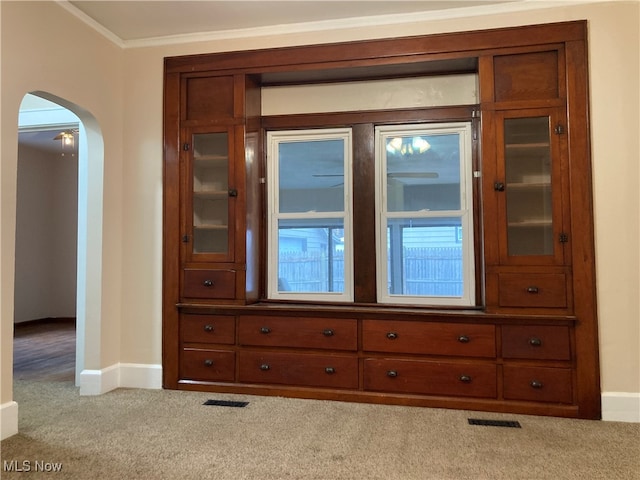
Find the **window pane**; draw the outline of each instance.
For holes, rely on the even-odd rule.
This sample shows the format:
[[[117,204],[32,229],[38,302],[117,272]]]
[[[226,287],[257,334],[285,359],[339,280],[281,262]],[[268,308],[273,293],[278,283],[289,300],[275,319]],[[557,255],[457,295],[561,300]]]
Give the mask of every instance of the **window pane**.
[[[449,134],[395,135],[386,137],[387,210],[391,212],[401,212],[427,210],[437,211],[446,210],[459,210],[461,206],[460,167],[460,134]]]
[[[344,235],[344,224],[342,219],[315,219],[311,220],[278,220],[278,292],[310,292],[319,293],[336,292],[343,293],[345,288]]]
[[[434,218],[430,219],[420,218],[405,218],[401,219],[389,219],[387,225],[387,253],[388,293],[392,295],[459,297],[463,295],[464,276],[463,267],[462,232],[462,223],[460,218]]]
[[[344,210],[344,175],[345,163],[344,140],[340,139],[325,140],[280,142],[278,147],[279,165],[279,213],[311,212],[338,212]]]

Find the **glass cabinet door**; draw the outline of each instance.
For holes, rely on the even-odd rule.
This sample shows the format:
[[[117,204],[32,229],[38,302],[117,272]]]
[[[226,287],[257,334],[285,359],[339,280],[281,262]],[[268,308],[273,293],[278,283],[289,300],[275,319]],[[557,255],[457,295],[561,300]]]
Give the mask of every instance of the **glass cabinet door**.
[[[222,132],[194,133],[192,137],[191,178],[191,201],[192,209],[190,223],[192,232],[191,251],[192,255],[214,255],[222,260],[229,259],[233,218],[230,201],[236,194],[235,190],[231,189],[229,180],[231,167],[230,156],[230,132],[226,130]]]
[[[565,240],[562,225],[562,199],[560,134],[562,128],[556,121],[553,114],[548,111],[530,112],[532,116],[523,116],[517,112],[511,112],[502,116],[498,130],[499,150],[502,154],[503,181],[496,182],[494,189],[503,193],[503,210],[505,230],[502,250],[508,260],[517,257],[519,262],[525,257],[551,257],[557,260],[562,256],[562,244]]]

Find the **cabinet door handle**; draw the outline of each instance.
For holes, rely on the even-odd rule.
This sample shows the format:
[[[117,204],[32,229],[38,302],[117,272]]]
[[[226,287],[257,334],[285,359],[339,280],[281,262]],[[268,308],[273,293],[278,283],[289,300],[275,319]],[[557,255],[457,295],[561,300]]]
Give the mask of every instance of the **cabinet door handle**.
[[[386,336],[388,339],[393,340],[397,339],[398,338],[398,334],[395,332],[388,332]]]
[[[212,287],[214,284],[213,280],[207,279],[203,281],[203,286],[208,287]]]
[[[229,189],[228,194],[231,197],[237,197],[238,194],[237,189]]]
[[[536,286],[530,286],[527,288],[527,292],[531,294],[535,294],[539,293],[539,288]]]
[[[394,378],[398,376],[398,372],[394,370],[387,371],[387,376],[391,378]]]
[[[334,374],[335,372],[335,368],[333,367],[326,367],[325,369],[325,373],[330,374]]]
[[[542,345],[542,340],[539,338],[534,337],[529,339],[529,343],[531,346],[538,347]]]
[[[495,182],[494,185],[494,190],[497,191],[501,192],[505,190],[505,184],[502,182]]]
[[[329,337],[333,336],[334,334],[334,330],[330,329],[324,329],[322,333],[323,333],[324,336]]]
[[[468,336],[464,335],[460,335],[458,338],[458,341],[461,343],[469,343],[470,339]]]
[[[261,364],[260,366],[260,370],[265,371],[271,370],[270,369],[270,365],[268,364]]]
[[[535,380],[534,380],[530,382],[530,386],[535,389],[539,389],[543,388],[543,383],[539,381]]]
[[[467,375],[461,375],[459,378],[460,381],[464,383],[470,383],[472,379],[471,376]]]
[[[260,333],[265,334],[269,334],[271,331],[270,327],[264,326],[260,328]]]
[[[214,330],[214,326],[210,324],[208,324],[204,326],[204,331],[207,332],[213,332]]]
[[[207,367],[209,367],[213,366],[214,363],[213,360],[209,359],[205,359],[207,360],[204,360],[204,365]]]

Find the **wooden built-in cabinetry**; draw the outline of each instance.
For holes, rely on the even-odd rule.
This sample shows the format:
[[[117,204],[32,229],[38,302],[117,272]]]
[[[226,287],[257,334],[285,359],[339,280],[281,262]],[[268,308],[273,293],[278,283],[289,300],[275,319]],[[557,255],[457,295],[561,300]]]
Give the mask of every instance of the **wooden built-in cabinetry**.
[[[585,21],[452,34],[167,58],[165,62],[165,153],[163,321],[163,383],[165,388],[247,393],[592,418],[600,417],[600,399],[590,167]],[[274,302],[266,299],[265,172],[264,135],[267,124],[297,121],[261,117],[261,87],[452,73],[477,73],[480,103],[464,107],[479,119],[476,204],[478,301],[474,308],[456,308],[380,305],[375,302],[375,283],[356,284],[354,304]],[[341,125],[349,114],[315,116],[316,125]],[[356,253],[355,262],[363,267],[374,243],[362,235],[362,252]],[[422,112],[402,112],[402,120],[426,121]],[[387,110],[376,115],[392,123],[395,113]],[[358,197],[356,208],[366,212],[368,200]],[[367,162],[365,153],[359,152],[359,162]]]

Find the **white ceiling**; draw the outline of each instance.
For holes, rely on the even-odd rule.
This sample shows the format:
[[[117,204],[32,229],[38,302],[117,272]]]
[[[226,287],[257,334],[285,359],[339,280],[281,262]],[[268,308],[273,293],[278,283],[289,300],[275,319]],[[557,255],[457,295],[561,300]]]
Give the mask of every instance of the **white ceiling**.
[[[156,1],[138,0],[126,1],[73,0],[59,2],[62,6],[123,47],[144,45],[151,41],[155,43],[170,43],[180,41],[181,37],[198,35],[215,36],[252,35],[306,29],[310,30],[326,28],[329,21],[334,28],[342,26],[374,25],[386,23],[476,14],[487,10],[495,12],[502,9],[531,2],[531,0],[376,0],[270,1],[266,0],[236,1],[205,0],[195,1]],[[541,3],[556,3],[562,0],[552,0]]]

